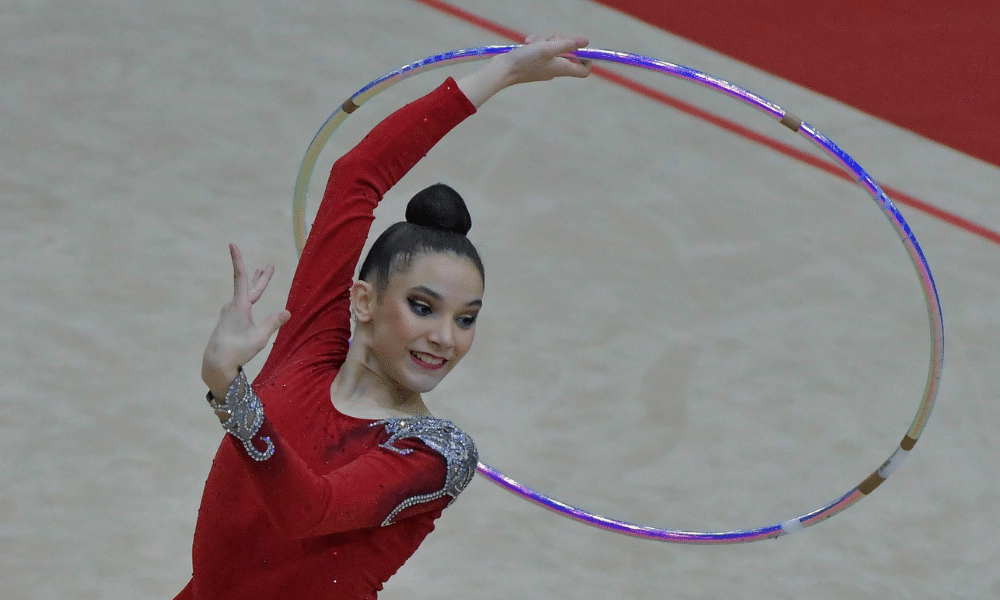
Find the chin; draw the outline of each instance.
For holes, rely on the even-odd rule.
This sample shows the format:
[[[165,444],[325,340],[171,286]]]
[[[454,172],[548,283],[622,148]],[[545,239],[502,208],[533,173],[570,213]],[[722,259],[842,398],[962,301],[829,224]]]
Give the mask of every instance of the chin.
[[[417,374],[403,370],[392,374],[386,373],[386,378],[400,390],[418,394],[430,392],[437,387],[442,378],[429,379],[426,376],[422,377]]]
[[[431,381],[425,380],[411,380],[410,385],[406,386],[415,393],[427,393],[432,391],[440,384],[444,377],[439,378]]]
[[[399,382],[404,387],[416,393],[424,393],[431,392],[444,380],[454,367],[454,363],[445,365],[441,370],[435,371],[431,371],[425,370],[409,362],[400,372],[401,377]]]

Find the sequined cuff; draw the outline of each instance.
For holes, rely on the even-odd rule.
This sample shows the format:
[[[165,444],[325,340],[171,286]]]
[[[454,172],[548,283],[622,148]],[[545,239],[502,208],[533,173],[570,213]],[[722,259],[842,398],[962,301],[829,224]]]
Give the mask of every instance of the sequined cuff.
[[[244,372],[241,367],[237,376],[231,384],[223,402],[216,398],[209,392],[206,399],[219,417],[225,430],[242,442],[249,456],[257,461],[265,461],[274,454],[274,445],[267,436],[260,439],[267,444],[266,450],[262,451],[256,449],[253,444],[253,439],[263,424],[264,414],[262,402],[254,392],[247,380]]]

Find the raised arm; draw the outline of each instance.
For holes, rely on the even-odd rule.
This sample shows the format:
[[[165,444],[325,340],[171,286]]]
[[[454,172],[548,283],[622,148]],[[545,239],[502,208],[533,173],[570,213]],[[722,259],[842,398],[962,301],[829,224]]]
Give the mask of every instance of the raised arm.
[[[499,90],[518,83],[547,80],[562,76],[586,77],[590,69],[589,64],[560,56],[586,45],[586,38],[536,40],[533,36],[526,45],[492,59],[479,70],[457,82],[450,80],[433,92],[397,111],[373,129],[366,138],[334,165],[326,190],[295,275],[287,306],[292,316],[275,343],[273,355],[286,357],[309,345],[310,359],[339,366],[346,354],[350,332],[349,291],[360,254],[373,219],[373,211],[385,193],[417,163],[447,133]]]
[[[278,365],[271,360],[283,361],[296,357],[326,369],[339,367],[346,355],[350,333],[350,309],[349,290],[353,282],[355,270],[374,218],[374,211],[385,194],[456,125],[475,112],[475,108],[458,88],[451,78],[434,91],[398,110],[381,122],[356,146],[333,164],[324,195],[298,264],[286,306],[292,316],[276,340],[269,360],[262,371],[262,376]]]

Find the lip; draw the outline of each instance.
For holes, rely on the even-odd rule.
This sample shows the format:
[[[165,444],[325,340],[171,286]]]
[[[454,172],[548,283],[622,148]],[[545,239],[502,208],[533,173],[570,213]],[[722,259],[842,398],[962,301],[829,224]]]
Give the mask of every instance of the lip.
[[[439,364],[432,364],[422,360],[416,355],[418,351],[410,351],[411,360],[419,367],[426,370],[435,371],[442,369],[447,364],[448,360],[429,353],[423,352],[418,353],[437,358],[439,358],[443,361]]]

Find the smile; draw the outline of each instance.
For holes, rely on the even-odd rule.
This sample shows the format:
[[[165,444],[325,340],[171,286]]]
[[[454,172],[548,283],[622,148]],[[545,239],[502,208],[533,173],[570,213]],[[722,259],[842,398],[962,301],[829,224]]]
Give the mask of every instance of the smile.
[[[420,366],[426,369],[435,370],[442,368],[446,362],[446,359],[429,354],[415,351],[411,351],[410,353],[416,363]]]

